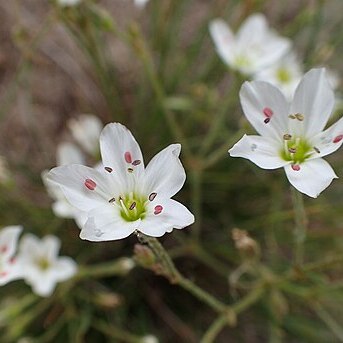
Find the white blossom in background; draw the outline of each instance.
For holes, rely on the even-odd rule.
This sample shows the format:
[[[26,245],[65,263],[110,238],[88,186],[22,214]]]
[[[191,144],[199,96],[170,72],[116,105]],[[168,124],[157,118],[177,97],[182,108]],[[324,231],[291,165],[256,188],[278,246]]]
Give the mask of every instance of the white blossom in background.
[[[343,142],[343,118],[324,131],[334,107],[335,97],[326,76],[325,69],[313,69],[306,73],[297,88],[291,103],[289,103],[279,89],[268,83],[260,81],[244,82],[240,92],[240,97],[243,110],[248,120],[260,135],[245,136],[228,151],[232,157],[242,157],[248,159],[263,169],[274,169],[283,167],[290,183],[299,191],[311,197],[317,197],[337,176],[329,164],[321,158],[339,149]]]
[[[118,123],[107,124],[100,135],[100,148],[104,167],[100,170],[79,165],[72,165],[53,168],[48,175],[49,180],[59,185],[70,202],[81,211],[87,212],[88,219],[80,234],[80,238],[92,241],[105,241],[125,238],[137,230],[147,235],[157,237],[161,236],[167,232],[171,232],[173,228],[181,229],[193,223],[195,218],[186,207],[171,198],[182,188],[186,178],[184,169],[179,159],[181,148],[180,144],[172,144],[157,154],[145,168],[142,154],[139,146],[129,130],[124,126]]]
[[[87,219],[86,213],[81,211],[72,205],[70,203],[66,198],[59,185],[51,182],[47,179],[47,175],[48,171],[44,170],[41,175],[44,184],[49,195],[54,201],[52,205],[52,209],[54,213],[57,217],[65,218],[74,219],[80,229],[85,223]],[[57,150],[57,165],[66,165],[74,163],[81,164],[85,163],[85,158],[83,154],[77,146],[71,143],[65,142],[58,145]]]
[[[141,338],[140,343],[159,343],[159,341],[157,337],[153,335],[147,335]]]
[[[134,0],[134,3],[136,6],[141,8],[145,6],[149,0]]]
[[[8,226],[0,230],[0,285],[3,285],[9,282],[21,277],[21,269],[15,256],[17,248],[18,238],[22,230],[22,226]]]
[[[287,38],[281,37],[273,30],[269,28],[267,21],[264,15],[258,13],[250,16],[243,22],[235,36],[223,19],[216,19],[212,20],[209,27],[210,33],[216,47],[217,52],[223,61],[230,67],[246,75],[250,76],[275,63],[291,48],[291,41]]]
[[[269,67],[262,70],[256,74],[252,79],[257,80],[269,82],[279,88],[283,93],[287,99],[291,100],[298,85],[303,75],[302,65],[293,51],[285,56],[277,62],[273,64]]]
[[[50,296],[53,292],[57,283],[64,281],[74,276],[77,271],[77,265],[74,260],[68,257],[59,257],[58,255],[60,247],[60,240],[55,236],[50,235],[40,239],[31,234],[26,234],[21,239],[17,259],[22,269],[22,276],[26,283],[30,285],[35,293],[41,296],[46,297]]]
[[[84,114],[74,118],[70,119],[67,124],[71,132],[73,137],[83,150],[93,156],[97,156],[99,149],[99,139],[102,128],[103,130],[103,125],[100,119],[94,115],[88,114]]]
[[[58,5],[63,6],[61,7],[66,7],[75,6],[79,4],[80,2],[81,4],[81,0],[57,0]]]

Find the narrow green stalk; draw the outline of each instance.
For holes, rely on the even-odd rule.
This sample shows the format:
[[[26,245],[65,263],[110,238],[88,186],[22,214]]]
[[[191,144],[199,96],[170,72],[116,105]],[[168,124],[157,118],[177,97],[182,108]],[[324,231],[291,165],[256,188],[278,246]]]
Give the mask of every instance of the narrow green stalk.
[[[314,306],[314,310],[319,318],[326,324],[331,331],[339,340],[339,341],[343,342],[343,326],[334,319],[324,308],[321,304],[317,303]]]
[[[202,216],[202,171],[199,169],[194,169],[191,173],[190,177],[192,202],[191,200],[192,208],[192,210],[196,219],[192,227],[192,234],[195,240],[199,242],[200,235]]]
[[[210,326],[204,335],[200,342],[201,343],[213,343],[218,335],[227,324],[227,318],[224,316],[219,316]]]
[[[295,226],[293,234],[294,234],[295,249],[294,254],[294,262],[297,266],[301,266],[303,264],[304,256],[304,244],[306,239],[307,223],[307,219],[303,199],[303,195],[298,191],[292,187],[292,195],[293,205],[295,217]]]

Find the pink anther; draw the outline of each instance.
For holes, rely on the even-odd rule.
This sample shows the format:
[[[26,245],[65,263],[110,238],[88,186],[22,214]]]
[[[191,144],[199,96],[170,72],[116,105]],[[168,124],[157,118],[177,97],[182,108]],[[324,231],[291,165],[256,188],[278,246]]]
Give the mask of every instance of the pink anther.
[[[85,186],[90,190],[94,190],[96,187],[97,186],[95,182],[91,179],[86,179],[84,183]]]
[[[154,214],[157,215],[161,213],[163,209],[164,208],[160,205],[156,205],[158,206],[155,206],[154,210]]]
[[[132,163],[132,157],[130,152],[125,152],[124,157],[125,157],[125,161],[128,163]]]

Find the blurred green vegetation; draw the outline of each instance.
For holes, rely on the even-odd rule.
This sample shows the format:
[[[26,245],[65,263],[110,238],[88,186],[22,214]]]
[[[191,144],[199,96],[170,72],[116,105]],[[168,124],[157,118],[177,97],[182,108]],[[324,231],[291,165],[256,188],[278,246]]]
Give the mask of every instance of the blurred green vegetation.
[[[294,214],[290,187],[282,171],[264,171],[245,160],[228,158],[227,151],[245,132],[252,131],[242,114],[238,96],[243,77],[227,69],[217,55],[209,37],[208,24],[211,19],[222,16],[234,29],[251,13],[262,12],[279,33],[291,38],[307,69],[324,65],[342,74],[343,4],[341,0],[296,1],[256,0],[151,0],[145,9],[137,10],[129,0],[103,1],[84,0],[78,7],[62,8],[52,2],[19,0],[0,4],[2,24],[0,66],[2,81],[0,104],[0,154],[7,158],[12,179],[0,188],[1,225],[22,224],[26,231],[42,236],[51,232],[62,240],[62,254],[73,257],[82,268],[78,277],[59,285],[51,298],[41,299],[20,281],[1,287],[0,342],[143,342],[141,337],[152,334],[165,343],[186,342],[343,342],[343,185],[338,179],[317,199],[305,198],[308,229],[304,250],[304,265],[298,266],[294,261]],[[252,293],[256,296],[231,325],[211,308],[177,285],[170,284],[168,280],[138,266],[127,273],[117,266],[122,256],[131,257],[137,240],[134,236],[120,241],[93,243],[79,240],[79,230],[73,221],[54,217],[50,207],[51,202],[40,179],[41,170],[55,166],[55,147],[67,134],[65,123],[70,118],[91,111],[105,122],[119,121],[129,127],[141,145],[146,161],[167,144],[178,142],[182,144],[182,159],[187,175],[186,185],[177,197],[193,211],[197,222],[191,227],[165,235],[159,240],[172,256],[179,271],[213,296],[230,305],[240,302]],[[244,229],[259,247],[260,256],[250,256],[236,249],[231,234],[233,228]],[[342,176],[343,154],[339,151],[328,159],[338,174]]]

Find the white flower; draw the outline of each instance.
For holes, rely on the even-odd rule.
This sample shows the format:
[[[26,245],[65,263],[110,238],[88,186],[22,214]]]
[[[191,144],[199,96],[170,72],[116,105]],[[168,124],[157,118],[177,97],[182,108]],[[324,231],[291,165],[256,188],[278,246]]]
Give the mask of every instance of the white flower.
[[[269,28],[265,16],[261,14],[253,14],[244,21],[236,35],[234,35],[228,25],[221,19],[216,19],[211,21],[209,29],[219,55],[225,63],[233,69],[237,70],[246,75],[251,75],[274,63],[279,59],[290,49],[291,43],[289,39],[280,36],[274,31]]]
[[[22,236],[19,246],[18,261],[22,269],[22,276],[26,282],[30,285],[36,294],[46,297],[51,295],[57,282],[65,281],[75,275],[77,271],[77,265],[70,257],[58,257],[58,253],[60,248],[60,240],[55,236],[47,236],[40,240],[36,236],[29,234]]]
[[[75,165],[56,167],[49,172],[48,179],[60,185],[69,201],[76,207],[88,213],[88,219],[79,237],[92,241],[103,241],[119,239],[126,237],[137,230],[150,236],[159,237],[175,228],[181,229],[193,223],[194,217],[185,206],[170,198],[180,190],[184,183],[186,178],[184,169],[179,159],[181,147],[179,144],[172,144],[156,155],[145,169],[140,147],[128,129],[119,123],[107,124],[100,135],[100,146],[104,168],[100,171],[80,165]]]
[[[302,67],[297,57],[294,52],[291,52],[278,61],[277,63],[273,64],[269,67],[262,70],[255,75],[253,79],[257,80],[269,82],[279,88],[283,92],[287,99],[292,99],[295,91],[303,75]]]
[[[60,6],[64,6],[66,7],[71,6],[75,6],[79,4],[80,2],[81,4],[81,0],[57,0],[57,2]]]
[[[134,0],[134,2],[137,7],[141,7],[141,8],[145,6],[149,0]]]
[[[325,69],[313,69],[304,76],[295,92],[293,100],[290,104],[277,88],[268,83],[260,81],[245,82],[240,92],[240,97],[243,110],[247,118],[261,136],[245,136],[229,150],[230,156],[247,158],[263,169],[273,169],[284,167],[288,180],[295,188],[311,197],[317,197],[337,176],[329,164],[321,158],[339,149],[343,142],[343,118],[323,132],[334,107],[334,94],[325,75]]]
[[[70,203],[66,198],[59,185],[49,181],[47,178],[48,171],[44,170],[41,175],[44,184],[51,198],[55,200],[52,205],[52,209],[55,215],[62,218],[67,218],[74,219],[80,228],[85,224],[87,218],[86,214],[70,204]],[[85,160],[84,156],[82,153],[74,144],[65,142],[60,144],[57,148],[57,164],[61,166],[70,164],[75,163],[83,164]]]
[[[14,256],[16,252],[17,246],[18,238],[22,230],[22,226],[10,226],[3,228],[0,232],[0,285],[3,285],[13,280],[20,278],[21,274],[21,269],[17,262],[17,260]]]
[[[70,119],[67,124],[74,138],[83,149],[90,154],[94,156],[98,155],[99,143],[99,138],[103,125],[99,118],[93,115],[89,114],[84,114],[74,118]]]
[[[143,337],[142,337],[140,341],[140,343],[159,343],[159,341],[156,336],[152,335],[147,335]]]

